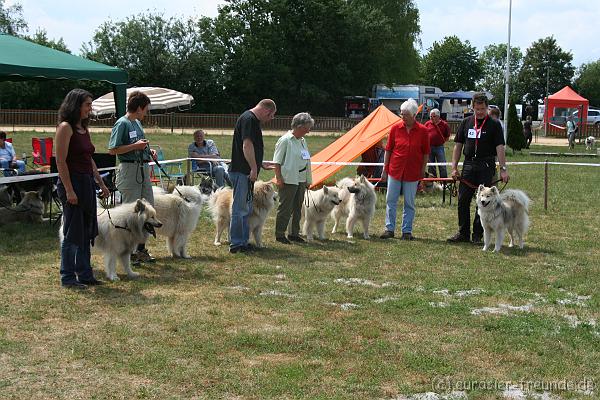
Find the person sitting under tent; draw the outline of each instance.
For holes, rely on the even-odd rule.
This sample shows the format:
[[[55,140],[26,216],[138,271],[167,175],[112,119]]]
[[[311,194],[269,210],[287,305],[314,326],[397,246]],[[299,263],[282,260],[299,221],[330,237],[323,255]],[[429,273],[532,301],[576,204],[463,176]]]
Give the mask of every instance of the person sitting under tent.
[[[25,171],[25,162],[21,160],[17,160],[15,152],[12,144],[6,140],[7,136],[7,133],[3,131],[0,131],[0,168],[8,170],[11,169],[17,169],[19,174],[24,173]]]
[[[218,149],[213,140],[205,139],[205,132],[200,129],[194,132],[194,142],[189,145],[188,152],[190,158],[199,158],[220,159],[221,157]],[[192,160],[192,171],[197,172],[204,173],[213,177],[217,186],[222,187],[229,181],[228,175],[226,171],[226,166],[223,162],[215,161],[208,161]]]
[[[383,163],[384,159],[385,151],[383,139],[377,143],[373,146],[361,154],[361,162],[368,163]],[[367,178],[380,178],[383,170],[383,166],[359,166],[357,169],[357,175],[363,175]]]

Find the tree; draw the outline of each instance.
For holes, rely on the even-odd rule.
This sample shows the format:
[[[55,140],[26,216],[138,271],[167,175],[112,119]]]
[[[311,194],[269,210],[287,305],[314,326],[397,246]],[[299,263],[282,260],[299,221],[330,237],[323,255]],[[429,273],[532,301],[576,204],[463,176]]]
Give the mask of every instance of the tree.
[[[0,33],[16,36],[21,32],[27,30],[27,24],[23,17],[23,9],[21,4],[16,3],[9,7],[5,7],[5,0],[0,0]]]
[[[523,133],[523,127],[521,122],[517,114],[515,103],[511,102],[509,106],[508,112],[507,141],[507,145],[512,149],[514,154],[515,150],[520,151],[526,146],[526,142],[525,137]]]
[[[450,36],[444,38],[442,42],[434,42],[432,46],[424,57],[422,63],[421,81],[426,84],[433,85],[439,87],[444,91],[467,90],[475,89],[475,83],[481,79],[483,71],[478,58],[478,53],[475,47],[467,40],[463,43],[457,36]]]
[[[224,44],[223,64],[223,80],[230,111],[239,112],[240,108],[253,105],[259,97],[267,95],[276,99],[280,113],[293,113],[301,109],[317,112],[321,115],[334,115],[343,113],[343,95],[366,94],[372,85],[384,81],[402,81],[413,78],[417,59],[414,43],[418,34],[418,11],[410,0],[361,1],[333,0],[229,0],[221,9],[215,21],[215,32],[219,42]]]
[[[536,102],[546,96],[546,88],[548,82],[548,94],[552,94],[570,84],[574,74],[575,69],[571,63],[573,57],[571,53],[563,51],[557,43],[554,37],[550,36],[539,40],[533,43],[527,50],[523,60],[523,65],[518,76],[516,88],[516,97],[525,99],[528,102]]]
[[[126,70],[129,75],[129,84],[133,86],[156,86],[165,87],[191,94],[196,102],[195,109],[205,112],[215,111],[212,107],[217,104],[222,92],[218,85],[218,65],[204,45],[202,34],[202,30],[211,24],[204,19],[196,20],[181,20],[174,18],[165,19],[161,14],[144,13],[137,16],[131,16],[125,21],[116,22],[110,21],[105,22],[96,30],[92,41],[82,46],[83,55],[87,58]]]
[[[600,60],[586,64],[582,64],[578,71],[578,75],[575,81],[575,88],[578,92],[581,95],[589,100],[590,104],[600,105]]]
[[[350,9],[356,8],[360,14],[355,21],[363,21],[366,13],[375,13],[376,20],[372,19],[365,24],[365,36],[372,38],[371,47],[378,57],[376,62],[380,67],[378,73],[380,80],[371,83],[403,84],[412,83],[418,81],[419,55],[415,45],[420,43],[419,36],[421,32],[419,22],[419,11],[412,0],[354,0],[349,3]],[[366,11],[361,5],[366,3]]]
[[[504,105],[505,89],[506,56],[507,48],[505,43],[495,44],[486,46],[480,57],[483,73],[483,78],[478,82],[477,86],[478,90],[489,91],[493,96],[493,102],[501,107]],[[510,87],[514,90],[514,83],[515,83],[522,64],[523,55],[518,47],[511,47],[510,64]]]

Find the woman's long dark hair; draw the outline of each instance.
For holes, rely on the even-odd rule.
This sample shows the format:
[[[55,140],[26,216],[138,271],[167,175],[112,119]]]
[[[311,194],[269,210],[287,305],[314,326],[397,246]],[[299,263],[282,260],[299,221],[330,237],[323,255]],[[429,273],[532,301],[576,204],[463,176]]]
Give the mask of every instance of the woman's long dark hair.
[[[58,124],[65,121],[70,124],[75,133],[77,123],[81,121],[82,127],[87,130],[89,122],[89,117],[82,120],[80,120],[81,116],[81,107],[87,98],[93,98],[91,93],[85,90],[76,88],[72,90],[67,94],[60,107],[58,113]]]

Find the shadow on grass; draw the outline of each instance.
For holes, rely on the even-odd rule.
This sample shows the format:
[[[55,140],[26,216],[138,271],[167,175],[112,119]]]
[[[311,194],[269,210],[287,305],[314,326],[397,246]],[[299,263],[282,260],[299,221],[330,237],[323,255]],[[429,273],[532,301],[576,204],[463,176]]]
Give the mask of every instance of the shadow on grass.
[[[0,252],[23,256],[48,252],[59,252],[58,231],[58,227],[47,222],[40,224],[32,224],[18,223],[10,224],[0,227],[0,237],[2,237],[2,241],[0,241]]]

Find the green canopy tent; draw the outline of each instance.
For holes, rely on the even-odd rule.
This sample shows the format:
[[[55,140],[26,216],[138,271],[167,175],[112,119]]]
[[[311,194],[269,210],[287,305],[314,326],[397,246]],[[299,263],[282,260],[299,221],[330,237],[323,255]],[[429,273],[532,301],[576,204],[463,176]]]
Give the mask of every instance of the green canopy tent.
[[[30,42],[26,40],[5,34],[0,34],[0,80],[14,81],[60,79],[76,79],[105,81],[111,83],[113,88],[117,116],[125,115],[126,103],[126,86],[128,78],[128,73],[115,67],[109,66]]]

